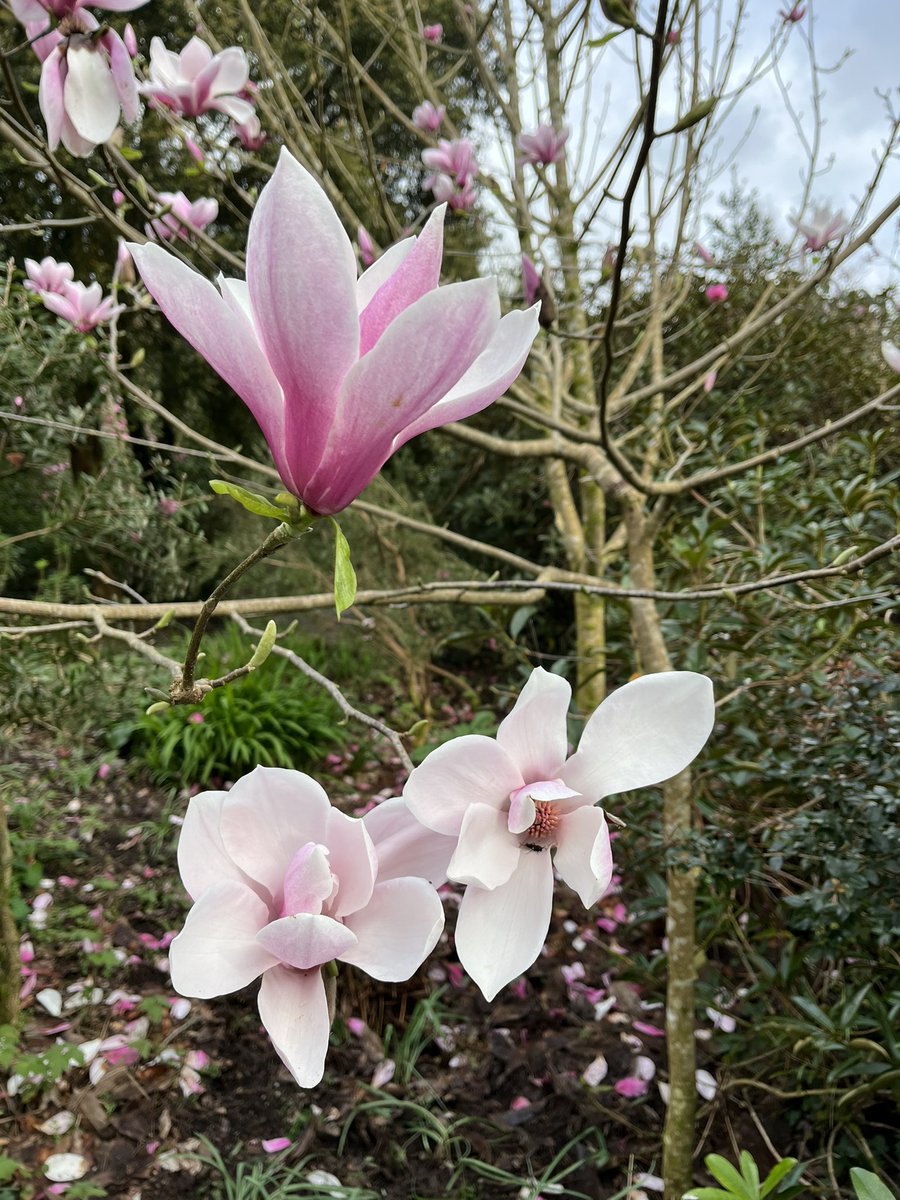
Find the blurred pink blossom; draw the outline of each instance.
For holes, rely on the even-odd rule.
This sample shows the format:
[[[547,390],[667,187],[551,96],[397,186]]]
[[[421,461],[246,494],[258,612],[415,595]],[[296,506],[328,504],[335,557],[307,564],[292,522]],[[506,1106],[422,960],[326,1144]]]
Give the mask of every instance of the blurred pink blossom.
[[[120,189],[117,188],[113,190],[111,197],[114,205],[117,207],[124,205],[126,201],[126,198],[124,194]]]
[[[131,58],[134,59],[138,53],[138,46],[137,37],[134,29],[129,21],[124,28],[122,36],[123,42]]]
[[[717,371],[713,370],[705,375],[703,382],[703,388],[704,392],[709,393],[714,389],[717,378]]]
[[[179,511],[181,506],[179,501],[172,498],[167,498],[163,497],[158,502],[158,509],[163,516],[171,516],[175,514]]]
[[[254,114],[253,104],[241,97],[249,82],[249,63],[245,51],[237,46],[231,46],[215,54],[206,42],[194,35],[179,53],[169,51],[158,36],[151,40],[148,80],[139,87],[142,94],[186,117],[195,117],[211,110],[223,112],[238,125],[248,121]]]
[[[235,122],[233,127],[234,131],[244,149],[250,152],[258,151],[267,141],[267,136],[263,131],[258,117],[255,113],[242,122]]]
[[[60,21],[73,15],[84,6],[116,12],[132,11],[146,4],[149,0],[10,0],[10,6],[14,15],[22,23],[44,19],[49,15]]]
[[[695,241],[693,245],[694,252],[704,263],[709,264],[713,263],[714,257],[712,253],[699,241]]]
[[[724,303],[728,298],[729,293],[726,284],[711,284],[705,290],[705,297],[710,304],[715,304]]]
[[[72,281],[74,273],[73,267],[67,262],[57,262],[53,257],[47,256],[39,262],[32,259],[25,259],[25,269],[28,277],[24,283],[25,289],[38,293],[62,293],[67,283]]]
[[[188,719],[189,723],[196,725],[203,724],[205,720],[204,713],[197,711],[190,713]]]
[[[183,192],[174,193],[160,192],[157,199],[164,211],[145,226],[148,237],[156,237],[160,242],[175,238],[188,239],[191,233],[204,230],[218,216],[218,202],[212,198],[201,198],[193,202],[189,200]]]
[[[103,297],[101,286],[97,281],[87,285],[76,281],[65,283],[63,292],[49,292],[41,293],[41,298],[46,308],[59,317],[73,325],[78,332],[86,333],[119,314],[124,309],[124,305],[116,305],[112,296]]]
[[[518,136],[516,144],[519,152],[518,157],[519,162],[545,166],[555,163],[561,158],[565,144],[569,136],[569,130],[564,126],[557,131],[549,124],[540,124],[533,133],[522,133]]]
[[[524,300],[526,307],[530,307],[535,301],[541,285],[541,276],[531,258],[527,254],[522,254],[522,271]]]
[[[437,147],[426,148],[421,154],[422,162],[436,174],[445,174],[451,177],[459,186],[463,186],[471,179],[478,175],[479,170],[471,141],[465,138],[451,140],[440,139]],[[424,187],[431,190],[433,185],[427,178]]]
[[[779,14],[782,18],[784,24],[791,24],[799,22],[805,16],[806,10],[805,6],[798,3],[788,10],[780,10]]]
[[[614,1085],[614,1091],[621,1096],[628,1098],[636,1098],[645,1095],[648,1090],[648,1082],[635,1076],[627,1076],[617,1081]]]
[[[284,1137],[279,1137],[270,1139],[264,1139],[261,1144],[264,1151],[271,1154],[276,1153],[288,1148],[292,1143],[290,1138]]]
[[[357,239],[360,258],[364,267],[368,268],[374,263],[377,257],[372,239],[366,228],[360,224],[358,228]]]
[[[445,106],[441,105],[436,107],[432,102],[426,100],[414,108],[412,115],[413,124],[418,128],[427,132],[435,133],[440,129],[446,114]]]
[[[112,769],[110,765],[104,762],[98,767],[97,775],[100,780],[106,780],[111,773]]]
[[[803,250],[811,252],[821,251],[829,242],[842,238],[850,227],[841,212],[833,212],[828,206],[820,206],[815,208],[810,218],[804,221],[796,217],[789,218],[804,239]]]
[[[431,44],[438,44],[442,41],[443,35],[443,27],[441,23],[435,23],[424,26],[423,31],[423,38]]]
[[[667,32],[666,41],[668,45],[673,46],[680,44],[682,36],[680,28],[673,27]]]

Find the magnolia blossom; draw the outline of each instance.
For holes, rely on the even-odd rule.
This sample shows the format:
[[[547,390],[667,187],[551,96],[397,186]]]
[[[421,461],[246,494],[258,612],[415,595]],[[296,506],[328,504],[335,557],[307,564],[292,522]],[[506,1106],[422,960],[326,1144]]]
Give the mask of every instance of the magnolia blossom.
[[[699,241],[695,241],[693,245],[694,252],[705,264],[711,264],[714,260],[713,254]]]
[[[41,298],[46,308],[74,326],[78,332],[85,333],[90,331],[100,324],[110,320],[123,310],[124,306],[115,304],[113,296],[103,297],[101,285],[97,282],[86,285],[78,281],[65,283],[61,292],[40,292]]]
[[[440,129],[446,114],[445,106],[441,105],[436,108],[430,101],[425,100],[413,110],[412,117],[413,124],[418,128],[428,132],[435,133]]]
[[[74,270],[72,265],[66,262],[58,262],[52,257],[48,256],[38,262],[32,259],[25,259],[25,267],[28,278],[24,283],[25,289],[38,293],[63,293],[66,284],[73,280]]]
[[[201,198],[192,202],[181,192],[176,193],[162,192],[157,196],[164,209],[163,213],[145,226],[148,237],[155,237],[162,242],[178,237],[186,240],[193,233],[204,229],[218,216],[218,202],[212,198]]]
[[[569,136],[569,129],[563,126],[558,132],[549,125],[541,123],[533,133],[522,133],[517,137],[518,157],[519,162],[527,162],[533,165],[549,165],[557,162],[562,155],[564,146]]]
[[[159,36],[151,39],[148,81],[140,86],[141,92],[184,116],[194,117],[211,110],[222,111],[240,126],[254,115],[253,105],[240,95],[246,88],[249,80],[249,64],[245,51],[237,46],[229,47],[214,55],[209,45],[195,35],[179,53],[168,51]]]
[[[254,112],[246,121],[234,123],[233,130],[245,150],[252,152],[259,150],[267,140],[267,135],[263,132],[259,118]]]
[[[551,913],[554,869],[589,907],[605,893],[613,875],[610,841],[603,810],[595,805],[609,795],[662,782],[685,768],[705,744],[714,723],[713,687],[706,677],[688,671],[644,675],[612,693],[588,720],[575,754],[567,758],[566,715],[572,689],[564,679],[537,667],[494,738],[465,734],[437,748],[411,773],[403,795],[413,815],[431,830],[456,837],[457,845],[447,871],[451,880],[468,885],[460,905],[455,942],[460,961],[488,1000],[536,960],[547,934]]]
[[[38,39],[43,59],[39,88],[39,104],[45,121],[49,148],[54,151],[61,142],[70,153],[85,158],[99,145],[109,140],[117,127],[121,113],[128,122],[136,121],[140,112],[138,91],[130,56],[120,36],[109,27],[102,30],[93,15],[83,10],[65,19],[59,28]]]
[[[434,172],[448,175],[461,187],[472,178],[477,176],[479,171],[471,141],[467,138],[451,140],[441,139],[436,147],[431,147],[422,151],[421,157],[424,164]],[[430,189],[431,183],[426,179],[425,187]]]
[[[357,239],[359,250],[359,255],[364,267],[370,267],[374,262],[377,256],[375,250],[374,244],[370,235],[364,226],[360,224],[358,228]]]
[[[888,366],[895,371],[900,373],[900,347],[888,341],[883,341],[881,348],[883,357]]]
[[[798,231],[805,239],[803,249],[812,252],[821,251],[829,242],[842,238],[850,227],[841,212],[834,213],[826,206],[818,206],[808,221],[803,221],[794,217],[789,218]]]
[[[431,187],[436,203],[442,204],[446,203],[453,211],[472,211],[476,202],[476,196],[471,179],[467,180],[460,188],[448,174],[439,173],[427,179],[426,184]]]
[[[795,4],[790,10],[780,10],[779,14],[782,18],[784,24],[791,24],[799,22],[805,16],[806,8],[800,4]]]
[[[258,1001],[261,1020],[283,1062],[301,1086],[315,1086],[322,1078],[332,1016],[321,968],[335,960],[351,963],[379,981],[407,980],[433,948],[443,927],[443,910],[434,888],[423,878],[380,876],[375,844],[363,822],[334,809],[319,784],[297,771],[259,767],[225,792],[204,792],[191,799],[179,839],[178,861],[182,882],[194,902],[183,929],[170,946],[169,959],[175,990],[192,997],[208,998],[240,990],[262,974]]]
[[[438,44],[442,41],[443,33],[443,27],[441,23],[434,23],[423,27],[423,38],[427,41],[433,44]]]
[[[10,6],[17,19],[22,23],[44,19],[49,15],[60,21],[88,5],[93,8],[116,12],[132,11],[146,4],[149,0],[10,0]]]
[[[538,327],[534,310],[500,316],[496,279],[476,279],[439,287],[444,209],[432,214],[419,236],[392,245],[358,280],[354,249],[323,189],[287,151],[282,151],[276,170],[260,195],[251,220],[246,257],[247,282],[219,278],[219,289],[156,245],[130,246],[143,280],[169,320],[247,404],[263,431],[284,485],[315,513],[337,513],[359,495],[397,448],[418,434],[482,410],[504,392],[521,371]]]
[[[711,304],[715,304],[724,303],[728,298],[729,293],[726,284],[711,284],[705,290],[705,296],[707,301]]]
[[[127,23],[122,33],[123,42],[131,58],[137,57],[138,49],[137,35],[131,23]]]
[[[522,273],[524,297],[526,306],[534,304],[542,283],[541,276],[531,258],[527,254],[522,254]]]

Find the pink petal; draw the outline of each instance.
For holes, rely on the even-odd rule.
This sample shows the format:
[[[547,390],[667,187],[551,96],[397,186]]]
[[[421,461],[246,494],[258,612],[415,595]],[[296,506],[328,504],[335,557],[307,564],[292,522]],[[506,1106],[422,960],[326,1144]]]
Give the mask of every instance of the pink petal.
[[[222,112],[229,116],[237,125],[243,125],[255,118],[255,111],[252,104],[235,96],[221,96],[210,101],[209,107]]]
[[[109,64],[119,104],[126,122],[135,122],[140,114],[140,103],[131,56],[121,37],[114,30],[108,30],[100,39],[109,56]]]
[[[251,411],[261,428],[286,487],[293,488],[293,483],[284,455],[284,402],[280,387],[263,353],[252,325],[231,294],[221,295],[212,284],[179,260],[153,244],[139,245],[128,242],[128,247],[148,289],[169,321],[241,398]]]
[[[330,803],[322,788],[308,776],[296,771],[279,768],[257,767],[254,771],[238,780],[229,793],[223,809],[220,824],[223,845],[231,858],[251,878],[265,887],[274,900],[279,898],[287,871],[297,850],[309,842],[324,843]]]
[[[357,362],[344,380],[334,424],[324,456],[303,489],[304,499],[319,512],[338,512],[364,489],[391,454],[394,441],[406,425],[413,422],[444,398],[488,342],[498,317],[496,281],[476,279],[430,291],[393,320],[372,350]]]
[[[403,796],[410,810],[417,819],[435,831],[446,834],[458,834],[468,806],[475,803],[486,804],[499,809],[504,805],[510,793],[524,784],[520,772],[504,750],[493,739],[478,735],[462,735],[433,750],[421,764],[413,770],[405,786]]]
[[[537,959],[548,931],[552,907],[553,873],[550,855],[546,852],[536,853],[526,851],[520,855],[519,864],[508,882],[490,891],[472,886],[468,887],[461,902],[456,931],[456,946],[461,963],[489,1001],[508,983],[519,976]]]
[[[615,691],[599,706],[586,725],[576,753],[567,763],[561,774],[566,783],[594,801],[619,792],[653,785],[669,779],[687,766],[701,750],[713,728],[715,716],[712,685],[709,679],[693,672],[673,671],[642,676]]]
[[[292,1145],[291,1139],[286,1137],[279,1137],[271,1139],[262,1139],[261,1146],[264,1152],[272,1154],[277,1153],[287,1148]]]
[[[256,935],[269,921],[270,913],[267,904],[248,887],[235,881],[226,880],[205,890],[188,914],[184,928],[169,948],[169,959],[173,985],[178,992],[191,997],[208,998],[230,993],[245,986],[279,960],[256,941]]]
[[[448,875],[454,882],[492,889],[506,883],[516,869],[522,852],[516,839],[507,829],[507,814],[494,806],[480,803],[469,804],[462,822],[458,844],[448,867]]]
[[[47,129],[48,148],[54,152],[59,144],[65,117],[64,98],[64,83],[66,76],[66,65],[60,49],[56,48],[45,58],[41,70],[39,88],[39,104]]]
[[[633,1022],[633,1028],[638,1032],[650,1037],[665,1037],[665,1030],[659,1027],[639,1020]]]
[[[339,882],[337,894],[330,907],[333,916],[341,918],[362,908],[370,901],[375,883],[377,860],[374,847],[363,822],[333,808],[328,813],[326,838],[331,854],[331,868]]]
[[[335,422],[335,409],[341,384],[358,356],[359,329],[356,305],[356,263],[353,248],[327,196],[317,182],[286,150],[282,150],[275,172],[260,195],[251,219],[247,248],[247,279],[257,326],[268,360],[285,393],[287,456],[295,475],[302,468],[303,483],[320,461]]]
[[[334,882],[328,853],[325,847],[313,842],[308,842],[296,852],[287,869],[284,879],[282,909],[284,915],[291,916],[298,913],[319,914],[325,901],[330,897],[334,888]]]
[[[577,893],[585,907],[591,907],[606,892],[612,876],[613,864],[609,833],[603,810],[585,805],[561,817],[558,830],[555,866],[562,879]]]
[[[513,708],[500,724],[496,739],[516,763],[527,782],[555,779],[566,760],[568,744],[566,720],[572,687],[561,677],[538,667],[532,671]]]
[[[105,55],[85,39],[79,42],[74,37],[69,40],[66,59],[68,69],[64,87],[64,100],[66,113],[80,136],[99,145],[110,138],[119,121],[120,105],[115,82]]]
[[[342,956],[353,949],[358,939],[348,928],[328,916],[299,913],[292,916],[284,917],[270,923],[257,934],[257,941],[276,959],[286,965],[304,970],[320,966]]]
[[[377,878],[379,883],[394,878],[411,876],[425,878],[435,887],[439,887],[447,879],[447,867],[456,845],[454,837],[434,832],[417,821],[401,797],[384,801],[364,815],[363,821],[375,847],[378,865]]]
[[[435,890],[422,878],[392,879],[376,885],[368,905],[347,917],[344,924],[358,937],[358,944],[340,956],[341,960],[356,966],[374,978],[382,981],[397,982],[408,979],[418,968],[437,943],[444,925],[443,908]]]
[[[643,1080],[633,1077],[626,1077],[617,1081],[614,1086],[615,1092],[627,1098],[636,1098],[645,1095],[648,1090],[648,1084]]]
[[[277,966],[264,973],[258,997],[260,1017],[277,1053],[300,1087],[315,1087],[322,1079],[331,1025],[325,989],[320,970],[303,971]]]
[[[410,237],[392,245],[369,267],[361,274],[357,282],[357,306],[360,313],[366,308],[376,293],[390,278],[397,270],[416,244],[416,238]]]
[[[360,356],[366,354],[376,343],[389,324],[403,311],[426,294],[438,287],[443,251],[443,227],[446,208],[440,205],[432,214],[414,244],[395,271],[377,291],[360,316]]]
[[[456,384],[439,403],[410,424],[396,437],[392,453],[415,436],[453,421],[460,420],[482,410],[504,393],[520,373],[539,329],[537,305],[525,311],[516,310],[503,317],[486,348]]]
[[[229,857],[222,842],[219,827],[222,810],[228,793],[211,791],[197,794],[189,802],[180,834],[177,853],[179,872],[185,889],[192,900],[196,900],[206,889],[226,879],[250,885],[251,882]]]

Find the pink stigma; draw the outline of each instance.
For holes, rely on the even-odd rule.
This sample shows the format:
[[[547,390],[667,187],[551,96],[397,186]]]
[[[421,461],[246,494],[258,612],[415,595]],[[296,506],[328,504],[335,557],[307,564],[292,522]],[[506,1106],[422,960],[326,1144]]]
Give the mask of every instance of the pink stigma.
[[[535,820],[522,836],[524,844],[541,842],[551,839],[559,824],[559,814],[552,802],[538,801],[535,805]]]

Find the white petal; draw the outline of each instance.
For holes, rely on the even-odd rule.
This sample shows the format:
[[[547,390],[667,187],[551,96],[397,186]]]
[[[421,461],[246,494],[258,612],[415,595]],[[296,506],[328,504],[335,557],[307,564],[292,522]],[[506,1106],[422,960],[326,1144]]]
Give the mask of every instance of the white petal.
[[[499,808],[505,804],[510,794],[524,783],[519,770],[506,753],[493,739],[480,735],[462,735],[436,748],[411,774],[404,789],[403,796],[410,810],[419,821],[437,832],[458,835],[468,806],[473,803],[480,803]]]
[[[471,804],[465,814],[460,832],[459,841],[448,868],[448,876],[456,883],[473,884],[483,888],[493,889],[507,882],[515,869],[522,853],[515,836],[508,831],[506,813],[489,805]]]
[[[382,981],[397,982],[408,979],[418,968],[436,944],[444,925],[443,908],[435,890],[422,878],[391,879],[376,886],[368,905],[346,918],[345,926],[358,937],[358,945],[340,955],[341,961],[353,964],[374,978]]]
[[[456,948],[463,966],[490,1002],[503,986],[519,976],[537,959],[548,931],[552,907],[553,873],[549,852],[525,852],[521,854],[518,866],[507,883],[491,891],[473,886],[468,887],[461,902],[456,931]]]
[[[357,306],[360,313],[364,310],[376,292],[395,272],[417,241],[413,236],[392,245],[368,268],[360,276],[357,282]]]
[[[280,1058],[301,1087],[313,1087],[322,1080],[331,1024],[324,983],[319,969],[303,971],[277,966],[264,974],[258,997],[260,1018]]]
[[[330,851],[330,867],[338,882],[338,892],[329,907],[329,911],[335,918],[341,918],[364,907],[369,901],[374,887],[377,867],[377,860],[374,847],[363,822],[332,808],[328,813],[326,838]]]
[[[420,823],[409,810],[402,796],[381,803],[364,815],[363,821],[375,847],[378,863],[377,882],[402,877],[422,877],[437,888],[447,880],[447,867],[456,845],[455,837],[436,833]]]
[[[532,672],[513,708],[500,724],[496,739],[519,768],[526,782],[554,779],[558,776],[567,755],[566,716],[571,695],[571,686],[561,677],[537,667]]]
[[[558,829],[558,842],[554,861],[561,878],[577,893],[585,906],[590,908],[606,892],[612,877],[613,865],[609,833],[603,811],[599,808],[587,806],[576,809],[561,817]]]
[[[65,110],[77,133],[82,137],[97,144],[104,143],[110,138],[118,123],[120,110],[120,103],[114,80],[105,53],[86,43],[77,45],[73,39],[69,45],[66,57],[68,71],[64,87]]]
[[[318,967],[341,956],[356,945],[357,939],[353,933],[339,922],[327,916],[307,913],[299,913],[293,916],[278,919],[265,926],[257,935],[257,941],[277,960],[288,966],[295,967],[305,971]]]
[[[168,949],[173,986],[179,993],[192,997],[207,998],[228,994],[247,985],[279,960],[256,941],[257,933],[270,921],[269,907],[249,887],[237,882],[226,880],[207,889],[189,912],[184,928]]]
[[[224,791],[209,791],[198,794],[190,799],[180,834],[177,853],[179,870],[184,887],[191,899],[196,900],[204,890],[226,879],[247,883],[251,882],[229,857],[222,842],[219,826],[222,809],[228,793]]]
[[[669,779],[685,768],[699,753],[712,731],[715,715],[712,684],[708,677],[692,672],[664,672],[642,676],[628,683],[610,695],[593,714],[586,725],[576,753],[562,769],[561,779],[593,802],[615,793],[653,785]]]

